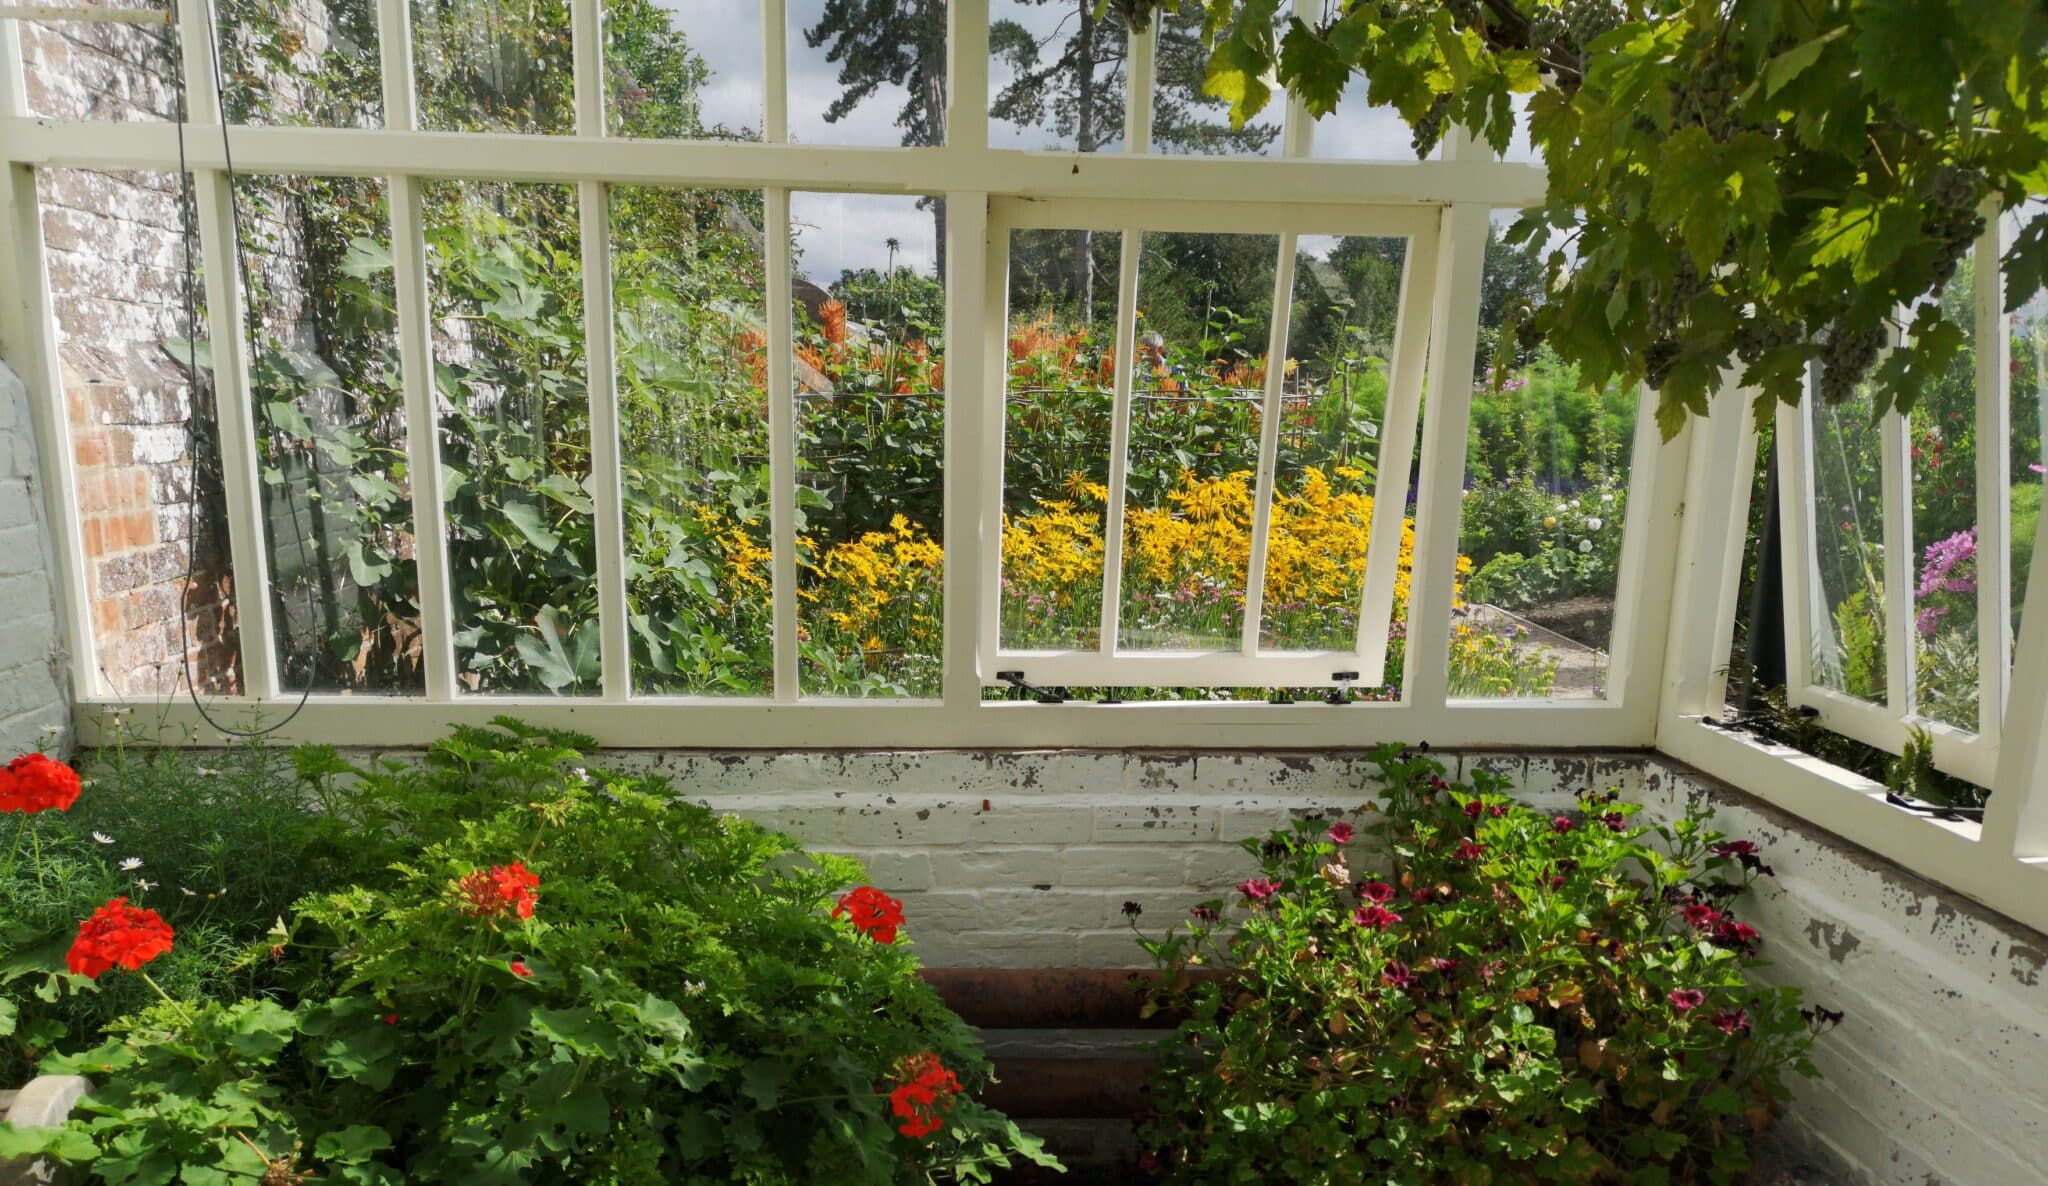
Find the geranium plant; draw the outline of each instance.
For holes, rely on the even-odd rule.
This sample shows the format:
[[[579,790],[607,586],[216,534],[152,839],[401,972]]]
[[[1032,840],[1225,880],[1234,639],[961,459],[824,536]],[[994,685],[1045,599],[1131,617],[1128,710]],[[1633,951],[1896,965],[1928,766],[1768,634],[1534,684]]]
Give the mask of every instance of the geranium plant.
[[[43,1070],[90,1075],[96,1088],[63,1129],[0,1133],[0,1157],[45,1152],[107,1183],[738,1183],[982,1181],[1013,1160],[1052,1164],[1034,1140],[972,1099],[991,1074],[972,1033],[915,973],[913,920],[848,858],[805,855],[791,839],[678,800],[660,783],[583,767],[578,739],[501,722],[498,729],[461,729],[417,764],[356,767],[317,747],[298,752],[298,775],[358,836],[364,873],[353,885],[307,895],[240,959],[258,988],[243,999],[169,997],[114,1022],[104,1043],[45,1058]],[[124,977],[180,940],[154,915],[114,901],[81,928],[70,970],[86,976]]]
[[[1145,945],[1168,973],[1166,1002],[1189,1010],[1174,1038],[1164,1044],[1146,1136],[1148,1164],[1173,1182],[1458,1184],[1509,1183],[1732,1183],[1748,1169],[1750,1140],[1770,1124],[1786,1095],[1785,1072],[1809,1073],[1813,1022],[1801,1014],[1798,990],[1756,983],[1758,932],[1732,912],[1744,889],[1769,871],[1753,844],[1716,835],[1701,805],[1670,825],[1638,826],[1637,808],[1611,792],[1584,797],[1575,811],[1554,816],[1513,804],[1507,781],[1482,769],[1455,783],[1439,762],[1390,747],[1375,754],[1386,788],[1374,846],[1354,845],[1351,824],[1308,821],[1247,844],[1261,871],[1238,886],[1234,916],[1222,900],[1197,906],[1185,926]]]

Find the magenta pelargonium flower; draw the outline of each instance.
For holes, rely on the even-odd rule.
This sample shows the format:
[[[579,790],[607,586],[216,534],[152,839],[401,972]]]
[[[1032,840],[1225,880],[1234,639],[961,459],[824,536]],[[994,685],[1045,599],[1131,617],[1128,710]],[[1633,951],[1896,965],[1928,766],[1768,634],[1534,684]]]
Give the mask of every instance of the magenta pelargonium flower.
[[[1705,1000],[1705,994],[1697,989],[1678,989],[1670,992],[1667,998],[1674,1009],[1682,1014],[1702,1005]]]
[[[1403,916],[1376,903],[1358,908],[1352,916],[1352,921],[1357,925],[1368,929],[1384,931],[1402,920]]]
[[[1923,601],[1946,594],[1970,594],[1976,591],[1975,561],[1977,556],[1976,529],[1972,527],[1930,544],[1925,549],[1915,597]],[[1916,629],[1924,636],[1934,635],[1950,606],[1936,603],[1919,607],[1915,615]]]
[[[1355,835],[1354,826],[1347,822],[1340,821],[1331,825],[1326,834],[1329,841],[1333,844],[1341,846],[1350,843]]]

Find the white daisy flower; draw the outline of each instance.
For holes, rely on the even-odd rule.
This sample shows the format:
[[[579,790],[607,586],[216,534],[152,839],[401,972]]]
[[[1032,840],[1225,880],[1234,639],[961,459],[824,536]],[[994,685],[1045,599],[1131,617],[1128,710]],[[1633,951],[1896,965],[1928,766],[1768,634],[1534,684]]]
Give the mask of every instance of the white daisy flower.
[[[93,840],[102,845],[111,845],[115,843],[114,838],[95,830],[91,834]]]
[[[197,897],[196,892],[184,886],[179,886],[179,890],[182,895],[188,897]]]
[[[130,857],[121,861],[119,866],[122,871],[132,871],[139,868],[143,865],[143,861],[139,858],[135,857]]]
[[[160,884],[146,879],[137,879],[135,883],[139,890],[145,893],[154,890]]]

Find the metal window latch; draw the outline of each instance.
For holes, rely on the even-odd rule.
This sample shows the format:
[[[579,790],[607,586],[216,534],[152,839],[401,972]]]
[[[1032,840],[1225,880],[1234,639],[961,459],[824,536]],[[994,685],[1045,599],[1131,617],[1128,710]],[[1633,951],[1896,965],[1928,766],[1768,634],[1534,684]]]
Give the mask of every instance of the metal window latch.
[[[1029,683],[1025,678],[1025,674],[1022,670],[996,671],[996,679],[1008,685],[1013,689],[1030,695],[1040,704],[1062,704],[1068,700],[1063,690],[1045,688]]]
[[[1981,822],[1984,816],[1984,808],[1933,803],[1910,796],[1894,790],[1888,790],[1885,797],[1889,804],[1911,812],[1945,820]]]
[[[1332,678],[1336,685],[1323,697],[1326,703],[1334,705],[1352,704],[1349,685],[1357,681],[1360,673],[1355,671],[1332,672]]]

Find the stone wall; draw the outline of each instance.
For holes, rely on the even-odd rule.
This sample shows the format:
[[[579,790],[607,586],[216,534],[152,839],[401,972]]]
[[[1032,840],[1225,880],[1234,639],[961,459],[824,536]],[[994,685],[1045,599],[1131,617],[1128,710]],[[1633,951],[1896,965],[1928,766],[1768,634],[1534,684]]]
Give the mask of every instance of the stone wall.
[[[1156,933],[1200,900],[1221,896],[1253,867],[1237,843],[1310,812],[1356,819],[1373,794],[1372,766],[1361,754],[1179,754],[1148,752],[701,753],[636,751],[606,754],[606,762],[666,774],[684,796],[789,831],[815,848],[863,857],[877,884],[903,897],[918,956],[930,965],[1137,966],[1145,962],[1121,913],[1126,900],[1141,904],[1145,926]],[[1777,1135],[1791,1152],[1824,1166],[1839,1186],[2048,1186],[2038,1135],[2048,1130],[2048,939],[1679,764],[1652,755],[1617,753],[1562,756],[1442,755],[1449,764],[1488,763],[1509,776],[1533,806],[1567,806],[1578,789],[1614,786],[1645,801],[1653,818],[1673,819],[1693,797],[1713,800],[1722,832],[1756,839],[1776,873],[1743,910],[1764,932],[1772,976],[1805,988],[1811,1001],[1847,1014],[1814,1055],[1825,1078],[1796,1084],[1797,1101]]]
[[[69,656],[65,653],[43,507],[39,460],[35,448],[26,387],[0,363],[0,619],[7,627],[0,634],[0,760],[42,746],[61,749],[69,743]]]

